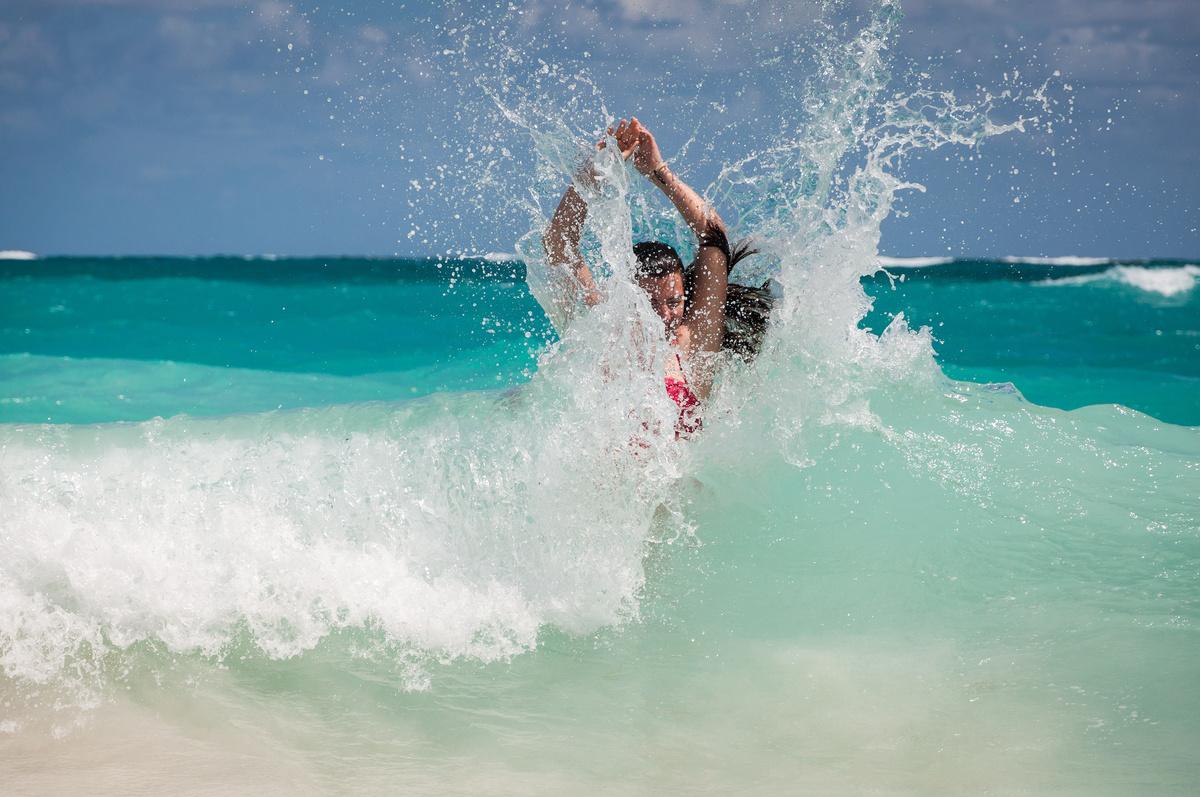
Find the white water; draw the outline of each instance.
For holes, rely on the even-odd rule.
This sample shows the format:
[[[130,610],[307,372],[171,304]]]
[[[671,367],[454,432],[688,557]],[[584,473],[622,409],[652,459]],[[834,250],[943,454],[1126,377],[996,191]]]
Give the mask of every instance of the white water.
[[[1004,256],[1001,261],[1016,264],[1024,263],[1028,264],[1062,266],[1091,266],[1102,265],[1112,262],[1109,258],[1072,256],[1048,257],[1032,257]]]
[[[491,94],[512,124],[529,132],[539,159],[530,230],[517,247],[529,264],[529,286],[565,337],[543,356],[535,381],[511,397],[487,394],[213,419],[186,418],[94,427],[6,426],[0,433],[7,546],[3,561],[3,635],[0,662],[15,684],[57,684],[89,705],[135,646],[220,659],[245,644],[276,660],[300,655],[347,629],[369,629],[385,654],[415,661],[404,683],[415,689],[429,684],[428,660],[502,659],[532,649],[543,627],[584,634],[637,617],[644,548],[657,507],[680,513],[676,484],[693,455],[669,438],[675,414],[661,386],[665,344],[658,321],[631,282],[633,237],[661,230],[671,239],[684,229],[609,147],[597,155],[602,179],[579,187],[590,207],[586,246],[608,293],[607,302],[575,318],[562,313],[540,258],[538,236],[566,179],[592,151],[595,132],[579,125],[610,119],[598,98],[562,110],[540,101],[535,91],[495,78]],[[899,157],[912,148],[971,143],[1024,126],[1025,118],[1001,127],[951,96],[922,89],[883,96],[889,76],[884,54],[897,16],[888,5],[858,36],[824,41],[824,101],[797,135],[728,164],[709,193],[722,196],[742,225],[756,231],[765,253],[744,277],[772,275],[784,288],[768,346],[752,369],[729,367],[709,413],[776,447],[793,467],[809,466],[812,431],[833,424],[878,432],[884,425],[871,409],[869,395],[889,385],[938,383],[929,332],[908,330],[901,316],[879,337],[856,327],[870,305],[857,280],[875,269],[879,231],[895,192],[909,186],[893,173]],[[697,447],[718,458],[726,443],[716,431]],[[937,125],[911,112],[934,105],[944,112]]]
[[[1046,286],[1069,286],[1102,283],[1118,283],[1143,291],[1167,297],[1171,297],[1187,293],[1195,287],[1200,276],[1200,267],[1191,264],[1178,267],[1168,267],[1150,268],[1138,266],[1116,266],[1102,273],[1044,280],[1035,284]]]
[[[657,320],[627,279],[633,236],[681,234],[647,188],[609,160],[606,181],[593,193],[589,249],[610,297],[592,312],[555,317],[564,339],[543,355],[536,378],[519,391],[435,396],[413,402],[98,426],[0,427],[0,635],[6,760],[23,762],[0,777],[11,791],[214,791],[480,793],[614,790],[633,793],[861,792],[1184,793],[1195,780],[1196,718],[1197,434],[1112,406],[1068,413],[1031,406],[1012,386],[950,383],[936,366],[930,330],[910,330],[901,315],[879,336],[857,327],[869,305],[858,278],[876,269],[880,225],[903,182],[895,172],[905,150],[970,142],[1005,130],[936,92],[886,93],[885,45],[897,22],[888,11],[851,41],[825,43],[826,82],[801,134],[731,160],[710,191],[768,251],[745,277],[774,277],[784,290],[767,347],[752,367],[727,366],[698,440],[678,445],[660,368],[667,352]],[[541,154],[530,203],[530,234],[521,243],[536,294],[552,308],[535,238],[581,153],[590,147],[604,108],[537,108],[506,87],[492,93]],[[942,108],[935,125],[909,106]]]

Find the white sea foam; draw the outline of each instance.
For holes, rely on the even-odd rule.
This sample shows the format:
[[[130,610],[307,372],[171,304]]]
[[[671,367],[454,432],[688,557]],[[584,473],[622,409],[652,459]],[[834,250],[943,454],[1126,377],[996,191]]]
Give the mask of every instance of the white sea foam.
[[[400,405],[368,405],[204,419],[187,418],[89,427],[0,425],[0,506],[6,542],[0,553],[0,666],[9,677],[36,684],[68,682],[72,693],[86,696],[111,653],[144,642],[178,653],[222,656],[242,638],[270,658],[292,658],[344,629],[366,630],[393,656],[496,659],[529,649],[547,624],[581,634],[635,615],[645,537],[652,516],[678,475],[673,436],[647,432],[672,426],[672,406],[651,363],[661,362],[663,342],[638,333],[657,322],[631,285],[580,321],[522,395],[445,394]],[[409,685],[422,686],[419,671]]]
[[[599,151],[599,181],[577,187],[590,206],[585,246],[609,299],[586,312],[557,298],[564,287],[542,260],[539,239],[547,217],[539,208],[518,250],[528,265],[528,284],[563,336],[545,355],[532,382],[517,396],[443,395],[404,405],[369,405],[201,420],[184,418],[98,427],[0,426],[0,511],[6,537],[0,556],[0,662],[9,676],[39,683],[102,671],[108,658],[141,643],[177,654],[226,655],[239,644],[276,658],[298,656],[341,632],[363,633],[402,657],[498,659],[532,648],[545,625],[583,634],[636,616],[645,546],[657,508],[679,509],[679,483],[691,456],[754,461],[770,451],[794,466],[807,467],[827,426],[858,430],[906,445],[903,436],[885,429],[870,404],[882,389],[938,384],[929,330],[912,331],[901,315],[879,336],[858,327],[871,305],[858,279],[875,269],[879,228],[904,182],[893,174],[896,159],[913,148],[968,144],[1022,125],[993,126],[977,108],[957,106],[952,96],[921,90],[888,100],[885,52],[898,19],[892,7],[858,37],[829,45],[823,103],[794,139],[725,166],[712,190],[761,244],[764,255],[751,264],[783,285],[767,344],[753,367],[728,368],[704,421],[709,430],[690,450],[673,440],[677,409],[663,391],[662,366],[668,355],[660,321],[631,279],[633,231],[659,236],[681,225],[670,204],[640,202],[653,186],[631,178],[615,147]],[[535,186],[507,193],[556,203],[582,152],[593,153],[595,120],[610,118],[602,107],[568,125],[543,95],[539,76],[527,104],[504,79],[495,97],[508,120],[531,135],[540,161]],[[938,124],[917,122],[931,103],[950,110]],[[849,159],[862,157],[848,182],[834,179]],[[861,119],[882,116],[881,130],[862,131]],[[736,441],[724,433],[744,423],[748,432]]]
[[[1200,275],[1200,268],[1195,265],[1186,265],[1179,268],[1156,269],[1134,266],[1118,266],[1114,270],[1122,283],[1150,292],[1158,293],[1164,296],[1172,296],[1189,291],[1194,288]]]
[[[1102,283],[1114,283],[1121,284],[1166,297],[1172,297],[1191,291],[1200,279],[1200,266],[1189,264],[1179,267],[1154,268],[1138,266],[1116,266],[1103,272],[1062,278],[1043,280],[1033,284],[1044,286],[1071,286]]]
[[[491,252],[483,255],[483,259],[489,262],[496,263],[502,263],[518,261],[521,258],[515,253]]]
[[[1001,258],[1002,262],[1014,264],[1048,265],[1057,266],[1092,266],[1108,264],[1112,262],[1111,258],[1072,256],[1046,257],[1030,256],[1006,256]]]
[[[954,258],[950,257],[895,257],[879,256],[878,261],[881,268],[921,268],[948,264],[954,262]]]
[[[39,259],[37,255],[31,252],[20,250],[2,250],[0,253],[0,260],[32,260]]]

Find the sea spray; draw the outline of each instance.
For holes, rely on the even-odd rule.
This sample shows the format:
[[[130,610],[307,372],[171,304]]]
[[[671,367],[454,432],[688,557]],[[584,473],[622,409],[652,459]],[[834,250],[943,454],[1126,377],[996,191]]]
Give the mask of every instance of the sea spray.
[[[543,626],[581,634],[636,616],[643,575],[640,561],[651,518],[660,507],[679,515],[678,477],[703,464],[672,438],[672,409],[660,385],[666,342],[646,300],[631,284],[631,242],[663,230],[686,252],[689,246],[671,213],[654,207],[611,145],[595,151],[610,116],[595,82],[542,63],[525,82],[510,70],[531,65],[508,50],[499,73],[479,80],[512,127],[532,137],[538,163],[530,200],[520,199],[532,222],[517,247],[526,259],[530,287],[564,337],[542,355],[536,378],[512,397],[479,394],[215,419],[176,418],[126,426],[5,428],[3,444],[11,545],[5,560],[10,619],[3,654],[8,677],[42,683],[64,674],[76,658],[102,670],[113,653],[144,643],[220,659],[243,637],[270,659],[301,655],[340,629],[372,628],[393,657],[490,660],[532,649]],[[992,125],[984,108],[959,105],[951,95],[919,90],[881,100],[889,76],[883,53],[899,19],[895,8],[884,3],[859,35],[821,41],[818,78],[783,105],[789,132],[768,148],[732,162],[708,191],[766,253],[749,277],[774,277],[783,288],[765,350],[753,365],[728,363],[711,410],[711,430],[698,449],[718,458],[729,431],[746,423],[756,447],[773,440],[792,465],[811,465],[811,429],[848,426],[902,440],[870,410],[873,391],[938,382],[928,332],[910,332],[900,317],[880,336],[857,327],[871,305],[857,280],[873,269],[879,226],[904,182],[890,172],[906,150],[977,141],[1024,124]],[[540,250],[540,233],[566,180],[573,179],[590,207],[584,247],[608,298],[585,314],[572,312]],[[592,85],[562,108],[545,101],[544,75],[559,89]],[[596,170],[595,180],[578,178],[585,161]],[[529,176],[511,173],[501,178],[512,186]],[[423,670],[408,682],[427,683]]]
[[[372,404],[208,419],[180,417],[137,424],[3,427],[3,492],[5,507],[3,662],[8,679],[47,685],[123,669],[118,652],[140,643],[222,659],[242,638],[271,659],[298,656],[341,628],[371,628],[389,656],[492,659],[531,649],[543,624],[582,633],[635,616],[644,539],[651,516],[677,475],[671,439],[650,430],[673,427],[656,379],[640,379],[644,341],[610,337],[606,358],[566,337],[553,364],[522,395],[448,394],[401,405]],[[604,338],[603,326],[583,327]]]
[[[1044,83],[1019,93],[983,94],[976,102],[962,102],[952,93],[915,85],[888,88],[892,75],[887,52],[902,18],[896,4],[880,3],[857,35],[829,25],[815,34],[810,77],[780,85],[777,110],[780,135],[767,145],[741,157],[729,152],[715,181],[702,191],[727,219],[734,234],[752,238],[762,254],[745,262],[731,278],[756,285],[772,279],[779,293],[765,352],[750,369],[730,364],[716,403],[728,415],[750,398],[734,385],[743,382],[774,397],[774,430],[795,446],[793,462],[806,461],[800,427],[833,414],[870,415],[864,395],[873,388],[918,372],[927,380],[935,378],[930,333],[909,330],[901,313],[881,336],[858,327],[872,306],[859,281],[876,270],[880,225],[888,217],[898,191],[925,189],[898,176],[908,154],[953,145],[975,147],[988,138],[1039,124],[1051,129],[1056,118]],[[593,146],[613,117],[587,67],[575,69],[528,58],[504,44],[493,47],[491,66],[477,80],[509,123],[533,138],[538,177],[529,193],[509,191],[530,216],[532,226],[517,245],[527,264],[531,290],[560,330],[573,297],[552,294],[544,287],[561,278],[540,249],[540,236],[564,186],[572,181],[588,202],[590,215],[584,233],[585,256],[601,281],[628,282],[628,218],[633,220],[632,240],[663,239],[685,253],[694,252],[694,239],[673,210],[645,180],[632,180],[614,159],[612,142],[597,155]],[[991,121],[999,103],[1014,119],[1006,124]],[[585,163],[593,163],[599,179],[579,181]],[[571,97],[563,106],[546,100],[560,94]]]
[[[768,253],[737,279],[777,281],[779,302],[765,349],[753,363],[726,362],[700,436],[673,440],[674,408],[662,390],[662,327],[628,279],[630,241],[651,235],[688,243],[663,203],[607,152],[590,203],[588,251],[607,292],[603,304],[557,318],[562,337],[541,352],[536,375],[521,388],[256,414],[84,426],[0,426],[0,585],[4,751],[35,747],[37,769],[66,787],[91,782],[85,752],[112,753],[115,737],[152,740],[108,758],[151,783],[150,761],[220,761],[212,772],[192,765],[170,775],[195,790],[269,782],[284,791],[455,791],[792,792],[800,782],[820,791],[1187,793],[1195,781],[1198,539],[1196,433],[1113,405],[1067,412],[1029,403],[1014,384],[954,382],[937,366],[935,329],[913,331],[903,315],[874,321],[859,277],[874,270],[878,228],[902,183],[897,152],[971,140],[1000,129],[942,94],[885,95],[883,48],[897,21],[885,7],[861,35],[829,36],[819,51],[831,69],[795,96],[800,109],[771,148],[722,154],[730,168],[707,190],[738,233],[756,235]],[[521,247],[542,302],[557,304],[538,241],[549,212],[611,119],[591,93],[575,106],[515,101],[502,82],[487,98],[541,154],[535,173],[503,176],[530,219]],[[1164,281],[1128,276],[1083,285],[1003,285],[1028,297],[1117,286]],[[36,748],[42,726],[73,734],[63,746]]]

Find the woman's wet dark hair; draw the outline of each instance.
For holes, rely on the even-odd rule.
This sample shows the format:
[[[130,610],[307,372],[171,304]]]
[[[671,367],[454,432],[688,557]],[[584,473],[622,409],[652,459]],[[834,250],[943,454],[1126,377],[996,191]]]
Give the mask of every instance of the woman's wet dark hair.
[[[766,282],[758,287],[729,283],[727,290],[725,325],[721,348],[727,350],[747,361],[753,360],[761,348],[774,304],[774,298]]]
[[[755,287],[728,281],[725,313],[725,326],[722,342],[722,349],[727,350],[747,361],[752,360],[762,347],[774,302],[768,283]],[[699,242],[702,247],[710,246],[720,249],[726,258],[728,273],[744,258],[760,253],[749,240],[744,240],[731,247],[724,228],[710,221]],[[690,301],[695,277],[689,272],[685,277],[685,301]]]
[[[658,241],[647,241],[634,244],[633,250],[637,263],[634,275],[639,278],[648,277],[661,277],[671,273],[684,273],[683,262],[675,249],[668,244]]]

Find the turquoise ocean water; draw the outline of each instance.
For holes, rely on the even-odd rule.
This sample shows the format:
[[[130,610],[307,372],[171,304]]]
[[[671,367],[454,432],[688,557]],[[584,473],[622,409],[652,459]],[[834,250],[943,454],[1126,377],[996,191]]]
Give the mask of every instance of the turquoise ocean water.
[[[370,401],[399,401],[440,391],[486,390],[522,384],[537,368],[537,356],[557,335],[525,285],[525,269],[519,261],[453,260],[166,258],[0,260],[0,305],[6,308],[0,339],[5,388],[0,400],[0,423],[92,424],[188,415],[219,415]],[[884,259],[882,269],[863,280],[876,305],[860,326],[880,332],[900,312],[915,326],[930,326],[940,367],[951,378],[983,383],[1012,383],[1033,403],[1070,410],[1089,405],[1118,404],[1176,425],[1200,426],[1200,315],[1196,293],[1200,267],[1183,261],[1114,262],[1101,259],[920,261]]]
[[[705,158],[718,176],[706,188],[736,235],[754,234],[762,251],[732,277],[770,285],[777,300],[765,346],[754,362],[722,361],[700,436],[679,442],[670,433],[677,411],[664,391],[662,325],[629,279],[634,239],[692,245],[652,188],[601,151],[596,184],[578,185],[590,208],[584,245],[607,299],[571,320],[555,301],[537,236],[577,164],[612,118],[585,70],[528,67],[494,26],[477,76],[494,117],[477,116],[464,95],[464,135],[517,130],[535,157],[532,169],[487,166],[472,186],[506,195],[530,220],[508,255],[478,260],[51,258],[0,262],[0,794],[967,794],[1190,795],[1200,777],[1200,271],[1196,262],[1079,260],[880,261],[881,225],[891,212],[907,154],[1019,134],[1030,118],[994,125],[991,106],[891,80],[885,52],[901,18],[882,3],[861,28],[830,24],[789,61],[765,51],[755,77],[774,88],[779,133],[765,146],[721,154],[744,138],[736,122],[672,161],[682,170]],[[1018,87],[1004,96],[1051,119],[1054,98]]]
[[[4,306],[0,443],[4,540],[0,586],[1,781],[8,793],[201,791],[457,793],[628,792],[1188,794],[1195,782],[1200,741],[1200,430],[1200,298],[1195,267],[1181,263],[1057,266],[971,261],[919,268],[896,261],[863,285],[878,301],[859,326],[881,328],[898,312],[935,330],[936,367],[927,350],[857,372],[824,407],[777,374],[707,417],[704,438],[637,463],[594,431],[595,408],[552,373],[557,338],[515,264],[467,261],[123,259],[6,260],[0,284]]]

